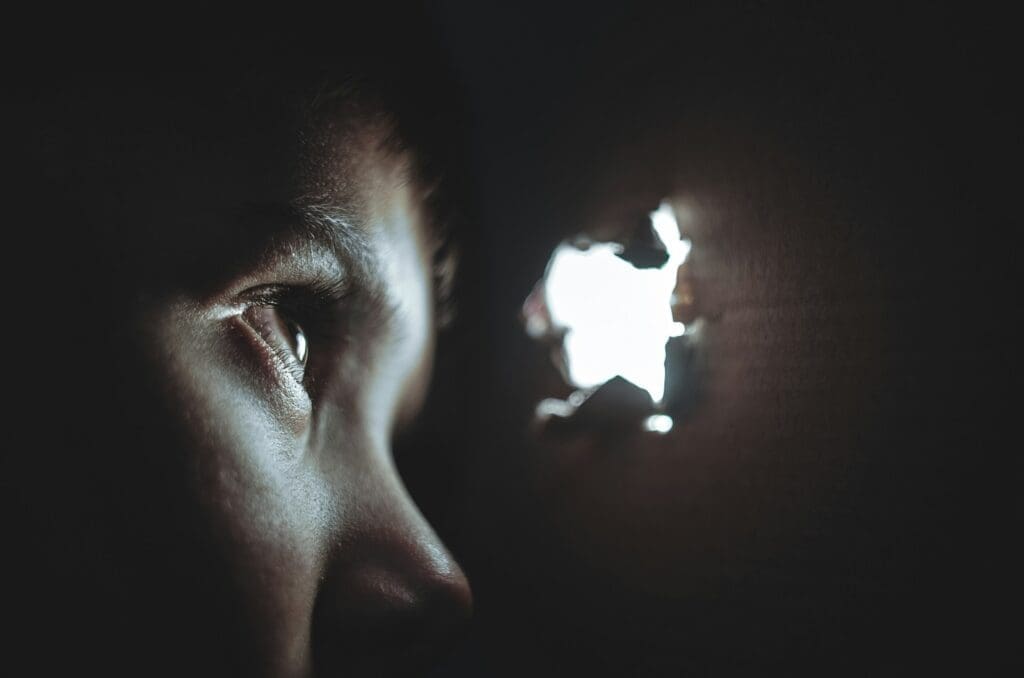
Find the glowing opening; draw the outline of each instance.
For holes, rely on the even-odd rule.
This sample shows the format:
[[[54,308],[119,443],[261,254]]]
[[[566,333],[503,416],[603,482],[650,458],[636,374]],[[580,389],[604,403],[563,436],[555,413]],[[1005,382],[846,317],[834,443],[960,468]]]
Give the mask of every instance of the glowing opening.
[[[659,268],[638,268],[618,255],[623,247],[615,243],[593,243],[586,250],[563,242],[552,255],[543,285],[545,300],[553,329],[564,332],[564,352],[568,379],[576,387],[586,389],[598,387],[618,375],[646,390],[656,404],[662,401],[665,385],[665,349],[669,338],[682,335],[687,327],[673,319],[671,305],[679,268],[685,261],[691,249],[690,241],[681,237],[675,213],[670,205],[663,203],[650,217],[653,230],[669,254],[665,263]]]

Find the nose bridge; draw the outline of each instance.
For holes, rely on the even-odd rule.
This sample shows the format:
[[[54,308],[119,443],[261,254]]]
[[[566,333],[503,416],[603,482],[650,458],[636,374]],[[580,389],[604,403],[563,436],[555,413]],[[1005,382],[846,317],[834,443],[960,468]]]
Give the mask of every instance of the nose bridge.
[[[471,594],[466,577],[411,499],[388,457],[373,455],[374,459],[362,467],[358,483],[347,485],[352,494],[345,499],[345,514],[334,535],[316,605],[313,634],[318,664],[343,666],[405,663],[443,649],[470,615]]]

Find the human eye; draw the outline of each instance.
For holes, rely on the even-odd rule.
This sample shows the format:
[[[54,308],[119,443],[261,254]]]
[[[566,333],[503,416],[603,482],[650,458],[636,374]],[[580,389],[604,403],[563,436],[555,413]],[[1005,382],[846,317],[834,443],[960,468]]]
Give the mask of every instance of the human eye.
[[[265,370],[285,386],[310,391],[313,384],[312,369],[318,364],[323,363],[344,344],[344,325],[348,314],[344,304],[349,295],[341,282],[329,283],[315,281],[304,284],[267,284],[251,288],[242,294],[238,317]]]
[[[265,357],[273,361],[273,367],[292,378],[297,384],[303,385],[310,351],[309,339],[303,327],[288,308],[277,300],[269,299],[256,301],[248,305],[241,314],[241,318],[247,323],[264,345]]]

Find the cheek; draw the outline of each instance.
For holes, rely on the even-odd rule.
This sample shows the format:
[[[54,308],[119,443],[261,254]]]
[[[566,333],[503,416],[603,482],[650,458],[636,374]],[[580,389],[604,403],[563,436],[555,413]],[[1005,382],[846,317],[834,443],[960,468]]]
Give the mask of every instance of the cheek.
[[[192,327],[179,321],[165,324],[162,338],[164,361],[155,368],[164,372],[166,418],[174,430],[172,448],[165,452],[178,460],[187,481],[174,491],[185,494],[176,500],[187,506],[188,525],[178,526],[195,535],[209,552],[196,555],[207,563],[201,567],[219,602],[203,606],[227,610],[236,624],[243,619],[240,637],[249,648],[246,656],[294,665],[308,646],[308,626],[321,565],[321,548],[331,512],[331,493],[310,455],[306,454],[308,426],[295,427],[290,410],[269,397],[262,377],[253,378],[251,362],[245,370],[238,359],[238,342],[231,332]]]

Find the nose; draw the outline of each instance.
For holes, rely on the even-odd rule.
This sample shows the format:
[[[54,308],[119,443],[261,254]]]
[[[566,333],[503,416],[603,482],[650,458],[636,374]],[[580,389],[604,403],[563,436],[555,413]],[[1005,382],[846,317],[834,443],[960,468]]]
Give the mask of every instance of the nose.
[[[383,475],[359,493],[366,498],[345,511],[352,518],[338,532],[314,609],[313,648],[317,675],[401,675],[423,668],[447,653],[471,614],[472,598],[467,578],[413,503],[395,473]]]

